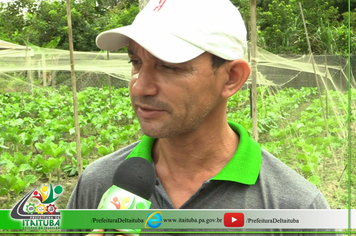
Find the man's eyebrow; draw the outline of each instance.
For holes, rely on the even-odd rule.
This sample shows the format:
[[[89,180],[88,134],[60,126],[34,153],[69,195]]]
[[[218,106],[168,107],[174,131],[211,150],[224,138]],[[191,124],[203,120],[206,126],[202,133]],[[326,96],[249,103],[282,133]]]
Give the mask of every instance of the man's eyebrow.
[[[136,55],[133,50],[129,48],[128,50],[128,54],[132,56]]]

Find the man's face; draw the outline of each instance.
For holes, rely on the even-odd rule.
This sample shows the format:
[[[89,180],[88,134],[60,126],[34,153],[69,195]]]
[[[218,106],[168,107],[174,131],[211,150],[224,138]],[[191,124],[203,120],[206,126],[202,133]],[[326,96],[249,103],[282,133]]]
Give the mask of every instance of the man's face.
[[[197,129],[204,122],[214,121],[216,117],[221,116],[221,108],[222,100],[220,96],[221,90],[223,83],[218,80],[219,74],[221,74],[220,68],[215,72],[211,65],[211,54],[205,53],[190,61],[183,63],[175,64],[162,61],[152,55],[138,44],[132,41],[129,46],[129,55],[132,65],[132,78],[130,82],[130,95],[133,108],[139,120],[143,133],[151,137],[158,138],[169,138],[176,137],[187,134]]]

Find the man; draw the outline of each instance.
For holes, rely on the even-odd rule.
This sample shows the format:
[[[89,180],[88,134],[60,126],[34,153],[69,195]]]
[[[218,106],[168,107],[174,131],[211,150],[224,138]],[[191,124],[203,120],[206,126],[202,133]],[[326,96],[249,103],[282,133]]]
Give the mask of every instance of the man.
[[[246,30],[239,11],[227,0],[151,0],[143,11],[139,13],[132,25],[104,32],[97,37],[97,44],[99,48],[110,51],[128,46],[128,53],[132,67],[132,78],[130,84],[130,94],[133,108],[138,118],[142,131],[145,135],[142,141],[132,144],[89,165],[81,177],[68,205],[69,209],[96,209],[103,194],[112,184],[111,180],[118,165],[128,158],[136,156],[145,158],[153,163],[157,175],[155,191],[150,199],[152,209],[321,209],[329,207],[322,194],[311,184],[260,147],[239,124],[227,121],[226,110],[228,99],[240,89],[248,78],[250,71],[248,63],[242,58],[246,52]]]

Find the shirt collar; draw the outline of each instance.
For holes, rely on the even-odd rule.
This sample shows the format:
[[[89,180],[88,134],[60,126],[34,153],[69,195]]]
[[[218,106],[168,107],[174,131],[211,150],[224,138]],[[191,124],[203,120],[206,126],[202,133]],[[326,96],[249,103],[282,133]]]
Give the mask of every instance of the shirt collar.
[[[218,180],[238,182],[243,184],[250,185],[254,185],[256,182],[260,171],[262,159],[262,153],[261,148],[257,142],[251,138],[249,136],[248,132],[240,125],[234,122],[228,121],[230,126],[240,137],[239,144],[237,149],[234,155],[224,168],[215,176],[209,180]],[[133,150],[126,159],[133,157],[140,157],[145,159],[153,163],[151,153],[153,144],[156,139],[146,136],[144,136],[141,141]]]

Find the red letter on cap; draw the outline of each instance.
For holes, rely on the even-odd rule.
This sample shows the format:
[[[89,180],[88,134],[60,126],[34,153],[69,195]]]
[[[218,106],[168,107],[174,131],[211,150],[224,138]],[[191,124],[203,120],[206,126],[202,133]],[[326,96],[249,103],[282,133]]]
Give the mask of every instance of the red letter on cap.
[[[160,0],[159,3],[159,5],[155,7],[153,11],[157,11],[157,12],[161,9],[164,4],[165,4],[166,0]]]

